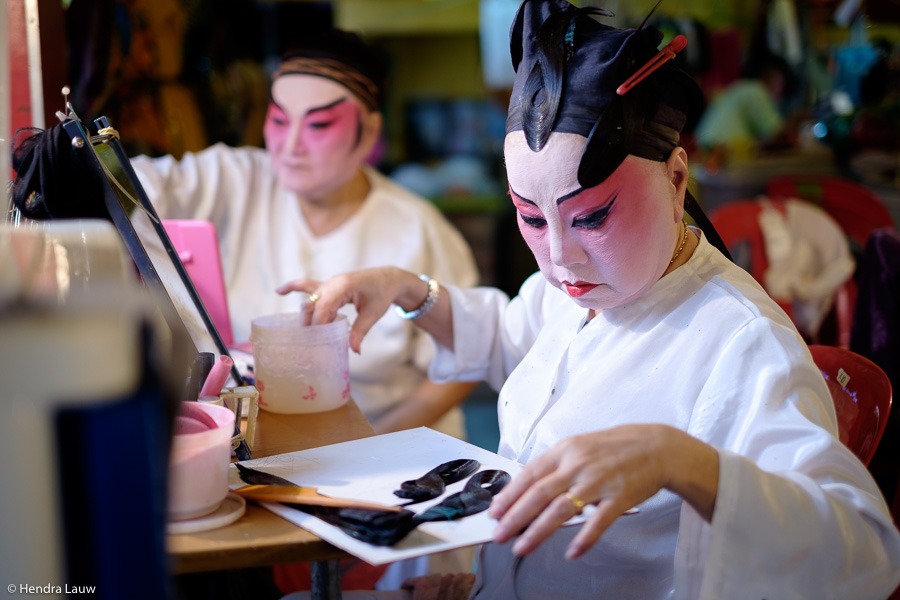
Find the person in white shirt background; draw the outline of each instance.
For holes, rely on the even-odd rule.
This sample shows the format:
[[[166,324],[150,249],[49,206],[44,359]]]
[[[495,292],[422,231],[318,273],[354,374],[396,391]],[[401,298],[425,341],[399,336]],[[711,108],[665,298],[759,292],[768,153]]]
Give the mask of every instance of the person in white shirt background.
[[[365,162],[382,130],[381,104],[386,66],[363,40],[350,32],[334,31],[304,41],[304,45],[287,54],[273,77],[270,103],[264,129],[266,148],[215,146],[200,152],[185,154],[181,159],[133,157],[132,165],[161,219],[204,219],[212,222],[218,231],[230,313],[236,341],[248,341],[251,320],[257,316],[300,310],[300,301],[277,294],[275,289],[288,278],[303,277],[322,279],[344,272],[369,266],[394,265],[417,271],[440,271],[444,277],[466,288],[479,282],[473,256],[463,237],[431,203],[397,186]],[[379,433],[428,424],[453,435],[463,435],[462,421],[456,407],[470,387],[432,384],[423,374],[433,353],[429,339],[395,314],[380,321],[365,355],[351,355],[351,390],[354,399]]]
[[[295,279],[282,288],[316,294],[312,322],[329,322],[346,303],[359,310],[351,332],[351,348],[366,350],[370,328],[392,304],[420,315],[413,321],[436,340],[439,351],[428,372],[435,381],[486,381],[499,390],[500,454],[526,466],[493,501],[489,513],[498,520],[493,540],[478,551],[474,598],[606,598],[651,600],[677,598],[886,598],[900,582],[900,537],[881,493],[863,464],[838,439],[834,407],[824,381],[795,325],[749,275],[729,261],[687,188],[690,168],[679,135],[694,124],[703,105],[701,90],[670,61],[620,95],[615,90],[657,54],[662,35],[652,27],[624,30],[605,25],[608,10],[576,7],[563,0],[525,0],[511,28],[510,47],[517,74],[508,113],[505,155],[510,192],[520,230],[540,266],[514,299],[488,287],[468,289],[432,278],[429,286],[413,271],[395,267],[365,269],[326,280]],[[560,527],[583,510],[588,518],[582,526]],[[686,209],[700,227],[685,224]]]
[[[271,98],[264,127],[265,148],[216,146],[181,157],[133,157],[134,171],[162,219],[206,219],[217,227],[232,326],[237,342],[249,340],[251,320],[262,315],[300,311],[300,300],[275,292],[281,283],[296,276],[321,280],[356,269],[390,265],[435,274],[464,288],[476,285],[479,277],[473,256],[463,237],[430,202],[400,187],[366,163],[383,129],[381,110],[387,67],[384,55],[351,32],[333,30],[305,39],[283,58],[271,81]],[[364,352],[350,354],[351,395],[378,434],[424,425],[464,439],[465,433],[461,404],[475,384],[432,382],[425,373],[435,351],[431,339],[392,311],[374,326]],[[472,562],[460,561],[430,568],[465,569]]]

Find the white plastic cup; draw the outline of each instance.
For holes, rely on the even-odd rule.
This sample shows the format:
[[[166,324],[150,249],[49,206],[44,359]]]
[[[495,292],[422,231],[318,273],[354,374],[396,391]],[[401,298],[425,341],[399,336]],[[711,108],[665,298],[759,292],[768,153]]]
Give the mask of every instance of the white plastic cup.
[[[231,452],[231,440],[234,433],[235,415],[230,409],[212,404],[192,402],[193,408],[203,410],[215,423],[215,427],[194,433],[176,433],[173,437],[169,465],[168,516],[170,520],[184,520],[200,517],[218,509],[228,493],[228,470]]]
[[[272,413],[291,414],[312,413],[333,410],[345,404],[350,398],[349,367],[349,326],[345,316],[340,314],[333,323],[317,325],[304,325],[300,313],[288,313],[259,317],[251,322],[251,340],[253,347],[255,386],[259,393],[259,407]]]

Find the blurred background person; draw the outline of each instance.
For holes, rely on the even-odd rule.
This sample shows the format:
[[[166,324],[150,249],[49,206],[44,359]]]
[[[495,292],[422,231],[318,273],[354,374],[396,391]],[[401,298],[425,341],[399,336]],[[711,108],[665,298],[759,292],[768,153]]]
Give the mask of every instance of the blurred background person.
[[[767,53],[749,63],[745,68],[742,78],[732,83],[712,98],[698,122],[695,132],[696,143],[708,166],[714,168],[729,161],[749,159],[761,150],[788,148],[795,144],[796,134],[793,119],[784,118],[780,104],[788,95],[793,85],[794,77],[788,64],[780,57]]]
[[[380,138],[383,123],[381,111],[386,67],[384,56],[353,33],[333,30],[308,38],[285,56],[273,76],[264,132],[266,149],[248,147],[235,148],[219,143],[198,153],[186,153],[182,158],[138,156],[131,161],[146,192],[163,219],[204,219],[217,227],[234,337],[239,342],[249,338],[251,320],[262,315],[300,311],[300,299],[275,293],[282,282],[299,277],[321,280],[359,268],[392,265],[422,273],[435,274],[464,288],[479,282],[473,256],[462,236],[433,205],[389,180],[365,162]],[[475,384],[465,383],[435,384],[425,374],[434,352],[433,341],[393,311],[375,325],[372,339],[360,353],[350,353],[351,395],[378,434],[425,425],[458,438],[466,437],[460,405]],[[284,592],[309,583],[307,565],[290,568],[276,567],[276,576]],[[362,566],[363,577],[344,581],[345,589],[369,588],[385,569]],[[448,553],[446,570],[469,570],[472,552]],[[426,571],[443,558],[423,559],[403,576]]]
[[[464,239],[431,204],[396,185],[365,163],[380,136],[382,125],[380,109],[385,72],[384,58],[354,34],[336,30],[305,41],[305,45],[289,53],[274,75],[264,133],[267,149],[247,147],[233,148],[220,143],[177,160],[170,156],[158,158],[135,157],[132,162],[148,196],[163,219],[204,219],[212,222],[218,231],[235,340],[248,341],[251,320],[257,316],[299,310],[298,298],[284,298],[274,291],[281,282],[298,277],[322,279],[364,266],[401,265],[420,271],[438,270],[464,287],[476,284],[479,275]],[[351,357],[351,384],[353,397],[379,433],[427,424],[454,435],[462,435],[461,417],[454,409],[467,389],[432,385],[423,376],[432,352],[429,341],[399,316],[391,315],[379,324],[379,339],[361,355]]]

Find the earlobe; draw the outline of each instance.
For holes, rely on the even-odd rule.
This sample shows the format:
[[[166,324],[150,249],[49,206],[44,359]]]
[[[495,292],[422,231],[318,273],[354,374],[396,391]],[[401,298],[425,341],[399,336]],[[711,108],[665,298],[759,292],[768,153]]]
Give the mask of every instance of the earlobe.
[[[670,155],[666,163],[667,173],[670,183],[673,185],[675,193],[675,220],[680,221],[683,217],[685,196],[689,177],[687,152],[681,147],[676,147]]]
[[[359,106],[357,114],[356,135],[349,150],[355,156],[367,157],[379,140],[381,124],[381,115],[376,112],[368,112]]]
[[[363,150],[366,155],[371,152],[378,141],[380,136],[383,122],[383,118],[380,112],[375,111],[367,113],[363,113],[362,118],[362,134],[359,141],[358,149]]]
[[[383,125],[383,117],[381,113],[377,111],[372,111],[365,118],[367,134],[372,140],[377,140],[380,136]]]
[[[687,184],[688,176],[688,161],[686,151],[680,147],[676,147],[672,152],[666,163],[667,167],[667,172],[670,181],[682,195]]]
[[[685,186],[688,178],[688,159],[686,151],[681,147],[675,147],[666,162],[668,176],[673,185],[677,188]]]

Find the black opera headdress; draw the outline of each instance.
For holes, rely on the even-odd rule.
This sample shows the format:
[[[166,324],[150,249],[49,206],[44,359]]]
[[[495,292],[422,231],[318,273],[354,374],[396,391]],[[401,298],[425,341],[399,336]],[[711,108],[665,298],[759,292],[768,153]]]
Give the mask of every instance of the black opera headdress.
[[[592,15],[614,16],[602,8],[578,8],[564,0],[527,0],[521,5],[510,32],[510,51],[516,73],[507,120],[507,132],[523,129],[531,150],[540,151],[551,132],[575,133],[589,138],[579,175],[579,182],[585,187],[591,187],[604,180],[622,161],[627,154],[664,161],[678,144],[681,131],[695,122],[704,106],[702,93],[692,78],[671,62],[665,64],[624,95],[617,95],[616,89],[657,54],[662,35],[656,28],[618,29],[598,22]]]
[[[702,91],[692,77],[670,60],[659,61],[659,66],[626,91],[620,87],[660,55],[659,45],[664,35],[654,27],[643,25],[636,29],[619,29],[599,22],[593,16],[612,17],[611,11],[595,7],[578,8],[566,0],[524,0],[510,29],[510,47],[512,63],[516,72],[506,123],[506,133],[522,129],[530,149],[536,152],[543,148],[552,132],[574,133],[588,138],[578,169],[578,183],[585,188],[593,187],[606,179],[629,154],[657,161],[666,161],[674,148],[680,145],[681,134],[694,126],[705,107]],[[716,246],[728,256],[727,250],[689,192],[685,200],[685,208]]]

